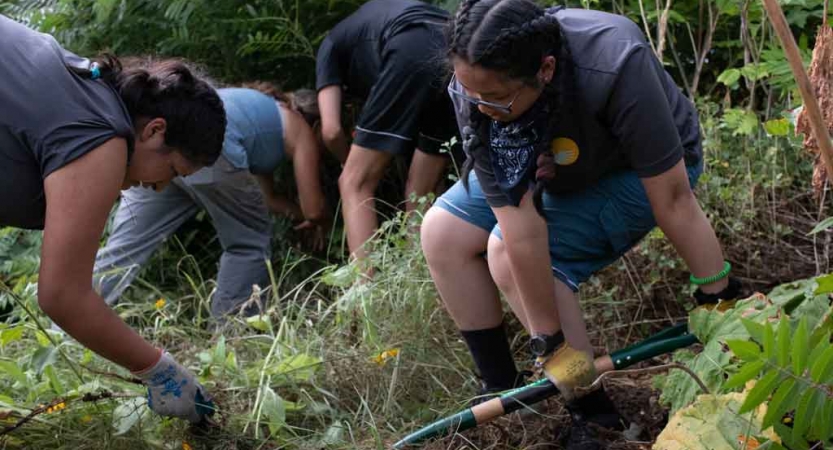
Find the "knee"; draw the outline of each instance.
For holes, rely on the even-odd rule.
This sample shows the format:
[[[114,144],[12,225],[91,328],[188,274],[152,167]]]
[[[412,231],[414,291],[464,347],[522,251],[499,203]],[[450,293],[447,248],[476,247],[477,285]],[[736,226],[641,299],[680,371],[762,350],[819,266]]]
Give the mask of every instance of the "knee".
[[[509,264],[504,241],[493,235],[491,235],[487,247],[487,254],[489,270],[495,283],[502,292],[506,292],[511,289],[514,283]]]
[[[377,185],[379,180],[375,178],[372,174],[362,168],[348,165],[344,169],[338,179],[338,184],[341,195],[347,197],[361,193],[369,193],[371,196]]]
[[[420,230],[422,249],[429,267],[433,268],[438,267],[443,267],[450,262],[453,263],[454,257],[460,257],[462,252],[458,242],[447,233],[448,228],[448,224],[445,219],[443,210],[436,207],[431,207],[423,219]]]

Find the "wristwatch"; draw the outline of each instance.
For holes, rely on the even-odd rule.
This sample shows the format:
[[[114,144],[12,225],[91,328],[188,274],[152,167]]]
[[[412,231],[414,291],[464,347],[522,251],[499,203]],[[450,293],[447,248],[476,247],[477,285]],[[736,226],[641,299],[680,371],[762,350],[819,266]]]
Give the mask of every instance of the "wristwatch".
[[[547,356],[556,350],[560,345],[564,343],[564,336],[562,331],[559,331],[553,335],[539,334],[533,335],[530,340],[530,348],[533,354],[537,357]]]

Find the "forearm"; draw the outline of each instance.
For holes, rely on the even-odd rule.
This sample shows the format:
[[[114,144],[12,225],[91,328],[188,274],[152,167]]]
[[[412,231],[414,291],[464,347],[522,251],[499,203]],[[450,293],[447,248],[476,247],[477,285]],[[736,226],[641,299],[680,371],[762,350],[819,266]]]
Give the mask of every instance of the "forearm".
[[[301,192],[300,198],[300,206],[304,219],[317,223],[326,219],[326,203],[322,192],[305,193]]]
[[[551,335],[561,329],[560,321],[554,296],[555,289],[546,239],[536,239],[533,235],[515,242],[506,242],[507,255],[509,259],[510,269],[525,311],[531,334],[541,333]]]
[[[301,209],[293,202],[284,196],[277,194],[274,190],[274,180],[271,174],[257,174],[255,176],[268,209],[271,213],[288,217],[291,219],[299,219],[301,216]]]
[[[158,360],[160,353],[158,349],[146,341],[137,333],[120,319],[114,311],[106,305],[102,298],[91,289],[75,298],[54,299],[41,302],[43,309],[61,328],[80,343],[102,357],[133,371],[143,370],[151,366]]]
[[[686,263],[693,276],[700,278],[711,276],[720,272],[723,268],[725,258],[720,244],[710,223],[698,203],[694,195],[690,194],[677,199],[672,206],[654,212],[657,223]],[[728,280],[724,279],[710,285],[701,286],[705,292],[718,292],[726,286]]]
[[[531,333],[553,334],[561,329],[555,296],[555,286],[551,268],[548,240],[548,231],[546,223],[537,213],[534,208],[531,195],[525,195],[519,207],[502,207],[495,210],[502,232],[509,265],[527,320]]]

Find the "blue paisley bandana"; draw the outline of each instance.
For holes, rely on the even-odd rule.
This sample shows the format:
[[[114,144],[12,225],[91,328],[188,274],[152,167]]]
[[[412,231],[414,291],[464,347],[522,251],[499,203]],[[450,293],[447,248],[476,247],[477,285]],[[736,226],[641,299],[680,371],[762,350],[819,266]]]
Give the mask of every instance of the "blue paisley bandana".
[[[492,167],[498,186],[514,205],[518,205],[522,197],[535,184],[534,176],[537,157],[535,148],[544,137],[548,109],[543,102],[539,101],[519,118],[512,122],[506,123],[492,121],[490,128],[490,158]]]

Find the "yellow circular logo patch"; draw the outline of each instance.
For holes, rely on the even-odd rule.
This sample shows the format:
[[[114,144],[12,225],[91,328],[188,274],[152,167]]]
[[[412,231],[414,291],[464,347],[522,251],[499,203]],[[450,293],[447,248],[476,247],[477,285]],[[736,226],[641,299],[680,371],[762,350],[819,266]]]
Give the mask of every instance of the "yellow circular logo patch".
[[[552,141],[551,146],[551,150],[555,157],[555,163],[559,165],[570,165],[576,162],[579,156],[579,149],[576,143],[572,139],[561,137]]]

